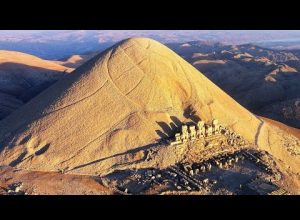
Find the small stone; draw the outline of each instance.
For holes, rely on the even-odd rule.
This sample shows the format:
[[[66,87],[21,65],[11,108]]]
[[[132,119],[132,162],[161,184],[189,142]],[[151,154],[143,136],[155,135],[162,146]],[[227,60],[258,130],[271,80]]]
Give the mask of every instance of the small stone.
[[[210,171],[212,167],[213,166],[209,163],[207,166],[207,169]]]
[[[203,183],[206,184],[209,182],[208,178],[207,178],[203,180]]]
[[[128,193],[128,189],[126,188],[124,192],[127,193]]]
[[[187,190],[191,191],[192,190],[190,186],[187,186]]]
[[[151,179],[154,180],[155,178],[155,176],[152,176]]]
[[[146,176],[147,176],[151,177],[152,175],[152,174],[151,170],[147,170],[146,172]]]
[[[177,186],[177,189],[180,190],[183,188],[181,186]]]
[[[236,155],[235,160],[235,162],[238,162],[239,159]]]
[[[191,171],[189,172],[192,177],[194,175],[194,171],[193,170],[189,170]]]
[[[199,168],[195,169],[195,173],[196,175],[199,174],[199,169],[197,169]]]
[[[226,170],[228,167],[228,163],[226,161],[223,166]]]
[[[204,172],[205,172],[206,168],[205,170],[205,166],[201,166],[201,171]]]
[[[157,174],[156,176],[157,178],[161,178],[161,174]]]
[[[276,173],[275,176],[275,178],[278,182],[281,178],[281,177],[280,173]]]
[[[18,186],[15,188],[15,192],[20,192],[21,188],[22,187]]]
[[[185,185],[188,185],[190,183],[184,179],[183,181]]]

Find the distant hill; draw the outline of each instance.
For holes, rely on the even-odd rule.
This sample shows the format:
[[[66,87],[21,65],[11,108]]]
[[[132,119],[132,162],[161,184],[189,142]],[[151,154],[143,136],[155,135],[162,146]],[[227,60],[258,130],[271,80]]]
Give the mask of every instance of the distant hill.
[[[44,30],[40,31],[36,30],[31,31],[29,30],[24,31],[12,30],[9,31],[1,30],[0,35],[0,49],[5,50],[13,50],[31,54],[45,59],[58,60],[77,54],[82,54],[93,51],[102,51],[123,39],[131,37],[149,37],[164,43],[170,43],[196,41],[200,40],[205,41],[218,42],[230,45],[234,45],[259,42],[263,45],[274,47],[278,44],[283,45],[279,49],[284,49],[288,45],[280,43],[278,40],[280,40],[284,43],[289,42],[293,39],[299,39],[300,32],[296,30],[292,31],[249,30],[182,30],[96,30]]]
[[[194,66],[246,108],[257,114],[275,119],[292,126],[300,128],[300,121],[298,115],[293,113],[289,114],[285,113],[290,109],[294,109],[294,103],[300,99],[300,64],[299,53],[292,51],[273,50],[260,47],[253,44],[235,45],[209,44],[202,41],[197,42],[191,42],[176,44],[168,44],[168,46],[179,54],[190,63]]]
[[[63,76],[72,71],[74,69],[63,66],[51,61],[41,59],[37,57],[19,52],[0,50],[0,120],[6,116],[29,100],[37,94],[52,84]]]
[[[91,52],[91,53],[79,55],[73,55],[67,59],[63,61],[52,61],[60,65],[71,68],[76,68],[78,67],[89,60],[90,59],[94,57],[94,56],[98,54],[97,52]]]

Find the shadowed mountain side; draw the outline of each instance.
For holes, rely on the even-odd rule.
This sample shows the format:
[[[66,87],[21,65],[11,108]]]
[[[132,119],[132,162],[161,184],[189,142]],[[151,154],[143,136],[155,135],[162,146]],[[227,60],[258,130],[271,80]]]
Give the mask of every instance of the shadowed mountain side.
[[[23,101],[11,95],[5,94],[7,93],[0,92],[0,120],[10,114],[11,112],[20,107],[24,104]]]
[[[66,71],[52,70],[50,69],[23,64],[17,63],[8,62],[0,64],[0,91],[2,95],[0,95],[0,119],[5,117],[18,108],[24,103],[28,101],[54,83],[59,79],[65,75],[66,75]]]
[[[18,96],[22,95],[27,90],[40,85],[47,82],[53,82],[59,80],[63,76],[67,74],[66,69],[61,71],[57,70],[53,70],[41,67],[32,66],[30,65],[10,62],[0,63],[0,91],[11,95]]]
[[[0,50],[0,120],[4,118],[40,92],[68,73],[72,71],[72,68],[68,68],[50,61],[41,59],[37,57],[27,54],[21,52]]]
[[[202,74],[175,53],[163,45],[153,40],[145,38],[134,38],[120,42],[82,65],[71,74],[58,81],[19,109],[0,122],[0,135],[1,145],[0,160],[2,164],[9,164],[17,159],[22,153],[27,152],[23,159],[16,167],[46,171],[78,167],[82,167],[69,172],[88,174],[95,174],[100,175],[113,170],[116,164],[131,164],[144,158],[144,155],[133,155],[125,158],[123,162],[118,158],[113,156],[155,143],[161,136],[155,131],[160,131],[169,136],[178,125],[193,120],[198,120],[196,116],[205,121],[210,121],[214,118],[218,119],[220,123],[242,135],[247,140],[254,143],[257,138],[257,146],[268,151],[285,163],[285,155],[289,153],[285,147],[288,134],[282,130],[274,128],[266,122],[261,127],[261,121],[254,115],[240,105],[215,85]],[[290,156],[294,163],[290,168],[295,172],[299,172],[300,166],[298,158]],[[167,165],[167,161],[158,160],[153,166]],[[39,150],[49,144],[46,151],[41,154],[35,154]],[[114,157],[102,162],[101,158]]]
[[[284,50],[273,50],[260,47],[252,44],[238,45],[223,45],[216,43],[209,44],[200,41],[198,42],[189,42],[185,44],[168,44],[169,47],[173,49],[185,59],[222,89],[236,100],[243,106],[255,114],[278,120],[290,126],[296,127],[300,128],[300,121],[298,112],[294,107],[295,99],[299,99],[300,89],[300,62],[299,57],[296,52]]]

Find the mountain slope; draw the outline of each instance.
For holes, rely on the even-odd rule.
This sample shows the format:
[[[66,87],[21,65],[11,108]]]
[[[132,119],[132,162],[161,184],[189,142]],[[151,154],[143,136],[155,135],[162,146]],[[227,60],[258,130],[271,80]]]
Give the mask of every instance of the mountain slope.
[[[59,81],[3,120],[0,124],[0,133],[1,147],[0,160],[2,164],[35,170],[66,170],[72,173],[80,173],[96,175],[102,175],[115,169],[145,160],[145,155],[137,153],[138,149],[147,148],[164,135],[172,135],[172,132],[166,132],[165,126],[172,122],[171,118],[176,118],[183,123],[191,120],[191,115],[187,113],[190,108],[205,122],[216,118],[224,125],[239,133],[249,141],[270,152],[284,164],[288,161],[291,171],[295,173],[300,171],[299,155],[292,155],[287,146],[293,140],[295,149],[299,149],[299,140],[276,127],[250,113],[174,52],[157,42],[146,38],[135,38],[123,41],[93,58],[78,68],[70,75]],[[174,161],[163,158],[150,166],[163,166]]]

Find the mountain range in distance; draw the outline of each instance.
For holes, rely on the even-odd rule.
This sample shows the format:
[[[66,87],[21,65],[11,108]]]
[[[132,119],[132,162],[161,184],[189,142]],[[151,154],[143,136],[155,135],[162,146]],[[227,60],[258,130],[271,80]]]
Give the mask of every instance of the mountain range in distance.
[[[182,44],[180,43],[167,45],[194,66],[246,108],[259,115],[268,117],[282,122],[295,127],[300,128],[300,121],[299,115],[300,111],[299,104],[300,85],[299,62],[299,51],[278,50],[266,49],[253,44],[237,45],[223,45],[219,43],[206,44],[202,42],[197,41]]]
[[[123,39],[131,37],[150,37],[164,44],[191,41],[198,41],[219,42],[228,45],[234,45],[252,43],[273,49],[299,49],[299,42],[294,39],[299,39],[300,31],[280,31],[244,30],[246,31],[238,30],[183,30],[112,30],[56,30],[42,31],[34,30],[22,31],[2,30],[0,33],[0,48],[3,50],[15,50],[37,56],[43,59],[60,60],[64,60],[75,54],[83,54],[95,51],[102,51]]]

